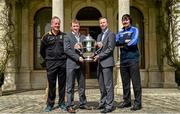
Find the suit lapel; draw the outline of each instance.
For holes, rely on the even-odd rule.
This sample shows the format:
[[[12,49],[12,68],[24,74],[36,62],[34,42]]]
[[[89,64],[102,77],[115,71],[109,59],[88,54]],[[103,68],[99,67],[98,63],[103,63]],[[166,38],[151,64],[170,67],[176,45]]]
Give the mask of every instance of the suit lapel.
[[[102,33],[98,35],[97,42],[100,42],[102,38],[103,33]]]
[[[71,38],[74,43],[77,43],[77,39],[75,37],[73,33],[71,33]]]
[[[80,41],[81,43],[84,39],[84,38],[81,34],[80,36]]]

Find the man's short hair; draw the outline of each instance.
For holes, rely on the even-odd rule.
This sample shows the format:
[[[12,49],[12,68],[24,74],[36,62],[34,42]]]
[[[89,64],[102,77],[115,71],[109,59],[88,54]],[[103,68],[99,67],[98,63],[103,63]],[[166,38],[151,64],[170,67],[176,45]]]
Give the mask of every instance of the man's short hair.
[[[99,21],[102,19],[105,19],[108,23],[108,19],[105,17],[101,17],[100,16]]]
[[[80,26],[80,22],[76,19],[73,19],[71,22],[72,25],[72,23],[79,24]]]
[[[56,16],[53,16],[51,20],[51,24],[53,21],[53,20],[58,19],[59,21],[60,22],[61,22],[60,18]]]

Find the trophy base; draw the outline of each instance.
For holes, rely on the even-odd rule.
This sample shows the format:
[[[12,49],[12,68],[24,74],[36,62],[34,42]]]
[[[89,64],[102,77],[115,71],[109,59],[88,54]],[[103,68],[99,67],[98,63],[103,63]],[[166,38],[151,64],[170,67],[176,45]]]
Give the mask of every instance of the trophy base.
[[[93,59],[90,57],[88,57],[83,60],[86,62],[93,62]]]

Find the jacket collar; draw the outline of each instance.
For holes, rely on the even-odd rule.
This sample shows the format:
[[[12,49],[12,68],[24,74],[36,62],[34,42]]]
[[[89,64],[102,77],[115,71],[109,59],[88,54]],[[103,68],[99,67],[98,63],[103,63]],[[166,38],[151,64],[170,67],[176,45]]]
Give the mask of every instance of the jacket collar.
[[[52,31],[52,30],[48,32],[49,35],[56,36],[61,34],[61,31],[59,30],[57,35],[55,35]]]
[[[123,27],[124,32],[126,30],[130,30],[132,26],[130,26],[127,28]]]

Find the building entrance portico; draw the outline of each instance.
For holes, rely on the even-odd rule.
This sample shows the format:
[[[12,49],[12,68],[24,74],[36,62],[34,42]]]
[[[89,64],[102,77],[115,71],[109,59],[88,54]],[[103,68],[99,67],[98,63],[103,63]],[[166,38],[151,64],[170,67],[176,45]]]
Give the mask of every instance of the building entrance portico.
[[[174,69],[168,67],[168,61],[162,57],[162,51],[164,48],[165,44],[161,41],[163,34],[159,32],[159,18],[163,12],[163,8],[166,3],[166,0],[15,0],[11,2],[12,6],[12,15],[10,16],[16,24],[15,25],[15,31],[12,36],[16,39],[17,47],[17,55],[14,62],[10,61],[6,75],[5,83],[2,87],[3,91],[19,90],[28,89],[42,89],[46,88],[47,84],[46,70],[40,66],[41,60],[39,53],[40,40],[43,34],[50,30],[50,20],[52,16],[58,16],[61,20],[61,26],[60,30],[64,32],[70,32],[70,24],[72,19],[76,18],[80,21],[81,29],[81,33],[85,35],[90,34],[95,40],[100,32],[101,32],[98,21],[100,16],[106,17],[109,22],[109,27],[115,34],[122,29],[121,20],[122,14],[130,14],[133,20],[133,25],[140,29],[139,45],[141,53],[141,70],[140,68],[142,87],[174,87],[176,86],[174,73]],[[114,79],[115,91],[122,91],[120,70],[119,53],[119,49],[116,47],[114,51],[114,56],[116,64],[114,68]],[[97,81],[96,74],[96,63],[86,63],[86,85],[91,86]],[[0,7],[3,7],[3,0],[2,1]]]

